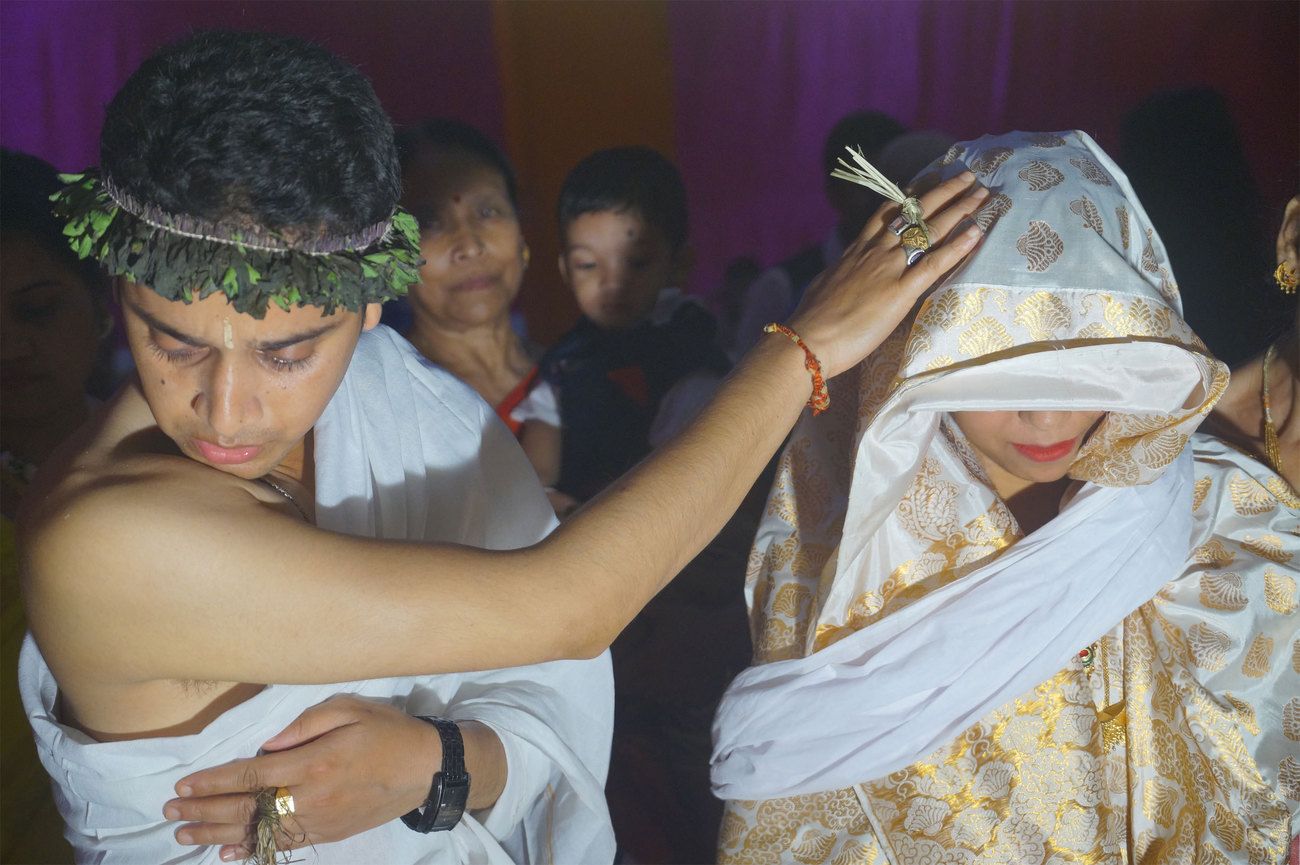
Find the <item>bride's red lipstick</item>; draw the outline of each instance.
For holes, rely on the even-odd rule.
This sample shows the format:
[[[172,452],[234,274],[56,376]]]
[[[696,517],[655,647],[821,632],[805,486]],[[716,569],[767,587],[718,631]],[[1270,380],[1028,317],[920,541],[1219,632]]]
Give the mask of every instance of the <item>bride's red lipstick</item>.
[[[1014,448],[1024,456],[1034,461],[1046,463],[1060,460],[1072,453],[1078,439],[1077,437],[1048,445],[1039,445],[1012,443]]]

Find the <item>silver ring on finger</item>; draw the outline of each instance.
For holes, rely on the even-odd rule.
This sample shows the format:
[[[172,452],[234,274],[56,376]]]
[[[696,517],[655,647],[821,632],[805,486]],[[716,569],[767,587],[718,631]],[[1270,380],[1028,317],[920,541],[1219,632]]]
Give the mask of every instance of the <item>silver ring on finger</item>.
[[[900,236],[909,228],[916,224],[908,221],[905,217],[900,215],[889,223],[888,228],[895,236]]]

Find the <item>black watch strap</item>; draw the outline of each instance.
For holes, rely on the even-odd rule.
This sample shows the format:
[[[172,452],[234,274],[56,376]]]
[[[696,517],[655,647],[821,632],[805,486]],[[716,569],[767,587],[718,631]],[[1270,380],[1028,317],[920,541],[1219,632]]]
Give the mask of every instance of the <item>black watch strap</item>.
[[[403,815],[401,819],[412,830],[423,833],[450,830],[459,822],[466,808],[470,787],[470,776],[465,767],[463,741],[458,725],[452,720],[430,716],[416,716],[435,727],[443,744],[441,769],[434,774],[429,794],[422,806]]]

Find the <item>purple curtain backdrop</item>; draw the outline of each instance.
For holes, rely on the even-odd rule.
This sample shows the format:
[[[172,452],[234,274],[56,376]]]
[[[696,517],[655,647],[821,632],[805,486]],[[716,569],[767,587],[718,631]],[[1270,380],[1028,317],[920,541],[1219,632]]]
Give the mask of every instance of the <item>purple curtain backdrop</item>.
[[[1227,97],[1267,204],[1277,207],[1296,191],[1297,153],[1300,149],[1300,36],[1294,3],[1123,2],[756,2],[740,0],[726,3],[675,3],[668,6],[675,81],[677,155],[690,192],[697,267],[692,288],[709,292],[719,281],[724,264],[734,256],[751,253],[769,265],[824,237],[835,219],[824,197],[819,155],[824,137],[839,116],[866,108],[886,111],[911,127],[940,130],[962,140],[991,132],[1082,128],[1116,156],[1121,116],[1153,91],[1198,85],[1213,86]]]
[[[965,2],[794,2],[737,0],[668,3],[674,89],[676,152],[689,189],[696,267],[687,287],[707,295],[716,287],[726,260],[746,252],[769,264],[824,236],[832,222],[819,166],[821,139],[839,116],[864,107],[886,110],[913,127],[939,129],[961,139],[1009,129],[1084,128],[1114,153],[1121,116],[1152,91],[1207,84],[1226,94],[1268,206],[1275,207],[1294,192],[1300,148],[1300,31],[1292,2],[1098,2],[1042,3],[984,0]],[[93,164],[103,107],[133,68],[156,47],[193,29],[231,27],[295,33],[319,42],[361,67],[398,123],[437,113],[461,117],[501,140],[505,124],[489,2],[269,2],[6,0],[0,4],[0,143],[44,156],[65,170]]]
[[[104,108],[127,77],[155,48],[197,29],[245,29],[296,34],[323,45],[361,68],[367,74],[390,115],[398,124],[442,114],[463,118],[500,140],[504,129],[489,3],[467,2],[433,4],[376,0],[363,3],[278,1],[274,2],[169,2],[57,0],[6,0],[0,4],[0,84],[3,88],[3,109],[0,113],[0,143],[37,154],[63,169],[79,169],[98,162],[97,145]]]

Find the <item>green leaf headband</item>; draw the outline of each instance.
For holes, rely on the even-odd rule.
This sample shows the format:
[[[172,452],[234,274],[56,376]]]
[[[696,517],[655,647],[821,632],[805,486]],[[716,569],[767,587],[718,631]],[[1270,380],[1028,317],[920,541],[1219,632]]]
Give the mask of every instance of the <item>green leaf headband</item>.
[[[238,311],[261,319],[272,302],[286,311],[293,306],[321,306],[328,315],[338,308],[359,310],[365,305],[403,296],[419,279],[419,228],[414,216],[398,207],[388,219],[350,235],[320,235],[290,242],[280,233],[256,227],[239,230],[193,217],[173,215],[139,202],[92,169],[80,174],[60,175],[67,186],[53,197],[55,214],[68,222],[63,230],[73,250],[83,259],[94,256],[110,275],[123,276],[147,286],[166,299],[188,302],[221,292]]]

